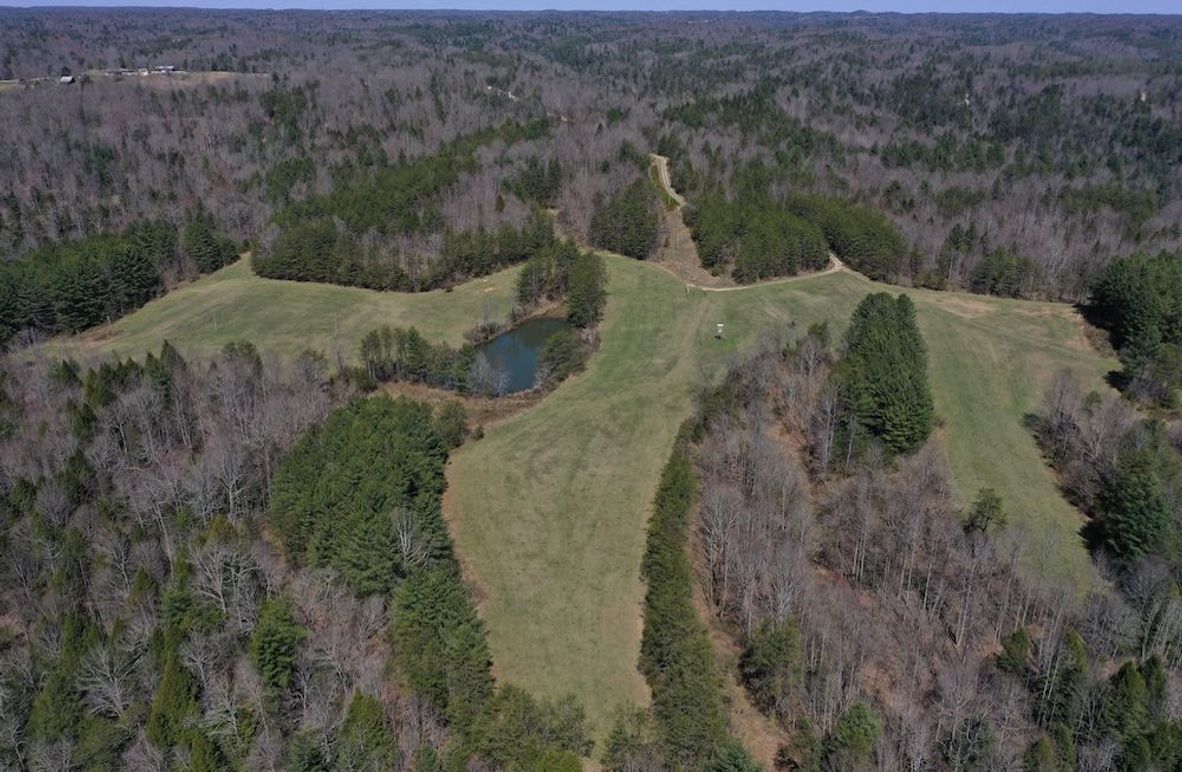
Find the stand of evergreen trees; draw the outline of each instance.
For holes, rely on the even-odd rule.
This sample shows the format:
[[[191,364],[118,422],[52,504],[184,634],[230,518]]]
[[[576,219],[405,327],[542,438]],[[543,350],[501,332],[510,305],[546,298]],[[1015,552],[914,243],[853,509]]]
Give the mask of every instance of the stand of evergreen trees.
[[[1139,254],[1115,260],[1109,265],[1093,287],[1091,309],[1100,322],[1109,329],[1124,366],[1124,384],[1132,394],[1166,406],[1177,406],[1182,385],[1182,257],[1160,252],[1155,255]]]
[[[1030,296],[1039,277],[1039,270],[1036,263],[1030,258],[1017,253],[1011,247],[989,251],[982,258],[972,275],[970,286],[973,292],[1010,297]]]
[[[506,224],[492,233],[483,229],[444,233],[439,254],[426,261],[419,255],[403,255],[385,250],[367,250],[356,236],[338,219],[323,217],[293,224],[282,229],[271,244],[252,257],[252,267],[257,275],[268,278],[329,283],[395,291],[422,291],[455,285],[465,280],[487,275],[536,255],[553,243],[553,226],[548,216],[538,211],[521,229]]]
[[[392,595],[391,634],[398,668],[409,686],[443,715],[456,734],[443,759],[419,759],[417,769],[463,769],[474,757],[510,769],[579,770],[579,757],[592,751],[581,709],[572,700],[540,701],[513,687],[494,688],[485,630],[465,586],[441,510],[447,446],[441,434],[441,416],[433,416],[431,407],[404,399],[377,398],[352,402],[306,433],[281,462],[273,484],[270,523],[292,562],[335,567],[358,595]],[[282,620],[268,627],[264,609],[256,651],[269,653],[279,664],[259,670],[283,672],[282,661],[294,638]],[[358,715],[357,722],[373,726],[374,720]]]
[[[450,543],[437,506],[444,487],[443,466],[448,451],[433,425],[430,408],[407,400],[378,399],[356,401],[334,413],[323,425],[311,428],[286,456],[275,475],[269,521],[282,540],[287,556],[299,564],[337,568],[352,588],[362,595],[390,591],[396,579],[406,577],[415,568],[393,543],[397,518],[405,518],[418,537],[417,549],[425,563],[450,562]],[[364,487],[354,484],[359,478],[366,480]]]
[[[733,276],[739,283],[748,283],[771,277],[793,275],[806,270],[820,270],[828,261],[828,247],[821,229],[763,196],[731,201],[715,192],[705,197],[687,213],[687,224],[691,227],[703,266],[715,270],[720,270],[729,262],[733,262]]]
[[[691,516],[695,495],[694,473],[689,457],[693,423],[684,425],[662,474],[654,503],[641,570],[646,586],[640,666],[652,692],[651,720],[656,731],[646,732],[647,715],[623,714],[610,736],[604,762],[608,769],[662,768],[719,772],[754,772],[760,768],[729,735],[721,678],[715,666],[712,648],[705,625],[698,617],[693,601],[694,574],[687,549]],[[636,766],[645,758],[651,766]]]
[[[907,252],[907,243],[899,229],[885,216],[872,208],[830,197],[807,195],[793,195],[787,202],[788,210],[820,227],[831,250],[852,268],[872,279],[883,281],[893,281],[897,279]]]
[[[421,383],[462,393],[468,393],[472,371],[476,358],[476,349],[467,343],[456,349],[444,343],[431,344],[414,328],[399,328],[384,326],[365,334],[360,344],[360,357],[369,377],[379,382],[406,381]]]
[[[526,262],[518,276],[515,293],[517,305],[524,309],[531,308],[543,299],[556,300],[565,298],[568,309],[568,318],[575,327],[582,328],[593,326],[600,321],[606,300],[606,267],[602,256],[593,252],[580,250],[574,242],[563,241],[540,251]]]
[[[118,234],[105,234],[42,248],[16,261],[0,264],[0,347],[21,330],[30,329],[44,334],[73,333],[116,319],[146,303],[162,290],[164,273],[177,270],[181,256],[187,256],[199,272],[214,271],[234,260],[237,252],[233,242],[219,235],[209,214],[199,213],[185,229],[179,252],[175,227],[162,220],[137,224]]]
[[[507,143],[540,138],[550,130],[546,118],[521,125],[513,123],[461,137],[445,145],[439,152],[410,161],[404,159],[372,171],[362,169],[343,176],[331,193],[288,204],[274,217],[278,232],[259,249],[251,262],[256,274],[268,278],[323,282],[385,290],[419,291],[448,286],[523,261],[553,241],[552,222],[540,210],[521,229],[506,225],[494,231],[448,231],[440,206],[443,194],[476,166],[475,151],[496,139]],[[526,196],[549,199],[562,176],[561,167],[553,163],[541,170],[535,161],[513,185]],[[424,236],[441,233],[444,239],[438,256],[400,254],[381,241],[400,236]]]
[[[183,251],[193,263],[198,273],[210,273],[234,261],[237,257],[238,251],[233,241],[218,232],[213,216],[202,208],[186,226],[182,232],[181,245]]]
[[[715,188],[696,199],[686,214],[704,268],[719,271],[733,262],[733,278],[742,283],[824,268],[830,249],[852,268],[876,280],[890,281],[897,278],[906,254],[906,242],[896,226],[882,215],[866,207],[819,195],[793,195],[783,202],[774,200],[764,192],[763,172],[757,169],[744,172],[739,176],[745,187],[743,193],[730,200]]]
[[[657,204],[651,180],[640,177],[614,195],[598,201],[591,216],[589,237],[592,244],[599,248],[639,259],[647,259],[658,244],[658,221]]]
[[[749,221],[736,254],[733,276],[739,283],[748,283],[771,277],[794,275],[802,271],[823,269],[828,261],[827,246],[821,232],[817,227],[798,217],[785,213],[761,212]]]
[[[565,174],[561,163],[553,158],[543,164],[536,156],[531,156],[523,169],[504,183],[505,189],[524,201],[541,208],[554,208],[557,204],[558,197]]]
[[[843,400],[857,416],[862,426],[894,452],[903,453],[913,451],[925,441],[931,430],[933,421],[933,403],[927,380],[927,359],[925,347],[917,326],[914,305],[905,294],[894,298],[886,293],[875,293],[864,298],[855,310],[845,337],[846,354],[841,364],[840,381]]]

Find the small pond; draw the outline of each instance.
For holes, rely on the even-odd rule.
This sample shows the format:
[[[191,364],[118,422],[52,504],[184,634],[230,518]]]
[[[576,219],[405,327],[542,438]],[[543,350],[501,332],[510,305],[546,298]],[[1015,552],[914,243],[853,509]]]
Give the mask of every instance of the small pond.
[[[555,333],[570,326],[565,319],[540,317],[527,320],[515,328],[489,341],[477,349],[486,357],[494,372],[504,379],[502,393],[513,393],[527,390],[535,386],[539,358],[547,340]]]

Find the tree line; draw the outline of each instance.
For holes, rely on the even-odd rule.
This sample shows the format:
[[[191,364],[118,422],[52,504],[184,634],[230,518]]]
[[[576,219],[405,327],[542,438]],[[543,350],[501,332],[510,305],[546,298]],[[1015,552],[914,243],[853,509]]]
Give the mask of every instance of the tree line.
[[[687,451],[692,430],[688,422],[680,432],[655,494],[641,571],[646,587],[640,661],[639,667],[653,693],[653,703],[649,711],[622,712],[609,736],[602,762],[611,770],[670,768],[719,772],[753,772],[760,769],[738,742],[730,738],[720,676],[714,664],[714,653],[705,627],[699,619],[692,600],[694,577],[687,549],[691,513],[695,497],[695,482]]]
[[[257,274],[266,278],[319,282],[396,291],[422,291],[453,286],[469,279],[485,276],[528,259],[554,242],[552,221],[545,213],[537,212],[520,228],[506,224],[491,232],[482,229],[443,233],[437,254],[405,254],[389,249],[369,249],[338,220],[322,218],[299,222],[275,234],[252,259],[252,267]]]
[[[360,358],[366,375],[374,382],[405,381],[421,383],[462,393],[485,393],[480,379],[474,371],[477,355],[475,347],[467,343],[457,349],[445,343],[431,344],[414,328],[395,328],[387,325],[370,331],[361,340],[359,350]]]
[[[1064,371],[1055,378],[1032,425],[1046,457],[1058,473],[1064,493],[1090,518],[1082,532],[1098,561],[1103,562],[1116,590],[1097,603],[1109,617],[1098,635],[1091,618],[1072,633],[1061,654],[1063,662],[1051,685],[1039,680],[1030,664],[1032,644],[1026,630],[1017,631],[1006,642],[1002,663],[1048,700],[1043,708],[1048,721],[1060,722],[1060,732],[1030,752],[1042,758],[1052,755],[1076,757],[1076,744],[1112,738],[1118,767],[1124,769],[1170,768],[1182,762],[1182,726],[1165,706],[1166,684],[1177,665],[1179,628],[1176,604],[1179,531],[1177,500],[1182,487],[1182,448],[1176,428],[1140,415],[1128,401],[1112,395],[1084,394],[1075,375]],[[1105,682],[1094,661],[1107,655],[1121,664]],[[1131,652],[1135,658],[1120,663]]]
[[[832,197],[794,193],[780,201],[766,194],[769,170],[757,165],[740,174],[742,190],[729,199],[717,183],[707,183],[707,192],[694,199],[686,215],[703,266],[719,273],[729,267],[735,280],[744,283],[824,268],[831,250],[852,268],[879,281],[896,281],[900,277],[909,248],[903,236],[891,221],[871,208]]]
[[[1111,332],[1113,344],[1118,349],[1123,366],[1123,385],[1131,395],[1168,407],[1178,405],[1178,391],[1182,386],[1182,258],[1162,252],[1155,255],[1139,254],[1113,261],[1096,281],[1091,298],[1090,309],[1097,321]]]
[[[363,168],[341,176],[330,194],[309,197],[290,203],[275,215],[275,225],[264,238],[251,264],[260,276],[301,281],[317,281],[389,290],[418,291],[443,287],[488,274],[529,257],[553,241],[553,227],[548,217],[539,209],[520,227],[506,223],[489,232],[483,225],[470,231],[450,227],[440,209],[443,194],[474,168],[476,151],[493,141],[511,144],[520,140],[542,138],[549,130],[548,121],[542,119],[524,125],[510,124],[454,139],[435,153],[373,169]],[[421,238],[442,234],[437,253],[399,250],[397,239]],[[506,183],[508,187],[532,196],[533,186]]]
[[[1178,453],[1176,429],[1155,418],[1143,418],[1129,402],[1110,395],[1084,394],[1077,379],[1069,372],[1060,373],[1046,394],[1045,404],[1033,426],[1050,462],[1058,470],[1065,493],[1093,520],[1086,533],[1092,546],[1121,565],[1132,565],[1152,555],[1171,564],[1179,558],[1175,546],[1179,535],[1173,512],[1182,484],[1182,459]]]
[[[391,636],[396,664],[412,691],[429,701],[455,732],[455,740],[444,749],[441,760],[416,758],[424,768],[463,769],[473,757],[507,768],[579,770],[579,756],[591,751],[581,709],[571,701],[541,702],[508,685],[495,691],[485,631],[463,581],[439,503],[445,484],[443,469],[448,450],[430,407],[403,399],[378,398],[354,401],[305,434],[282,462],[276,474],[269,519],[289,558],[301,564],[334,566],[358,596],[391,596]]]
[[[686,220],[693,234],[703,267],[719,272],[731,265],[733,278],[740,283],[750,283],[761,279],[793,275],[808,270],[820,270],[828,261],[828,246],[823,233],[818,226],[793,214],[784,207],[773,202],[747,199],[728,201],[719,191],[698,199],[687,213]]]
[[[136,309],[163,291],[167,280],[174,280],[186,270],[205,272],[216,270],[236,258],[236,246],[217,232],[209,215],[201,212],[185,228],[178,243],[176,230],[167,222],[155,221],[131,226],[119,234],[99,235],[42,248],[14,262],[0,263],[0,346],[22,331],[44,334],[73,333],[116,319]]]
[[[913,451],[923,444],[932,430],[934,410],[927,378],[927,354],[917,325],[914,305],[905,294],[892,298],[887,292],[867,295],[854,310],[845,338],[845,354],[837,370],[840,392],[844,401],[870,435],[878,439],[893,452],[904,453]],[[850,436],[845,443],[851,447],[857,444],[857,438]]]
[[[894,327],[898,301],[887,296],[861,305],[841,350],[833,351],[825,329],[817,326],[795,341],[769,336],[752,358],[731,370],[721,384],[701,396],[692,457],[698,495],[693,527],[697,577],[714,614],[742,652],[734,669],[753,704],[781,728],[777,768],[854,770],[882,768],[1081,770],[1173,768],[1178,762],[1180,722],[1167,707],[1182,634],[1173,569],[1179,450],[1176,429],[1139,418],[1124,399],[1084,395],[1068,375],[1056,380],[1034,425],[1069,494],[1093,519],[1087,533],[1106,581],[1081,589],[1076,579],[1054,580],[1033,566],[1044,557],[1024,525],[1007,516],[1007,502],[986,488],[965,506],[958,503],[936,440],[893,455],[867,449],[833,463],[834,422],[862,421],[855,413],[841,419],[846,358],[864,356],[866,319]],[[868,348],[900,351],[880,340]],[[782,432],[800,440],[785,444]]]
[[[647,259],[658,244],[658,218],[652,181],[644,177],[639,177],[613,195],[601,198],[596,204],[591,216],[589,231],[589,242],[598,248],[639,259]]]

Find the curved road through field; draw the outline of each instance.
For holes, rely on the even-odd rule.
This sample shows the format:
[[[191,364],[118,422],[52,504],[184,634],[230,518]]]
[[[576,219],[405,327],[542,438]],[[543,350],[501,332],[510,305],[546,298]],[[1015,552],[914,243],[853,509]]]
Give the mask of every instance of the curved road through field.
[[[822,271],[797,275],[759,282],[754,284],[723,287],[709,287],[685,281],[686,286],[708,292],[730,292],[754,289],[754,288],[802,281],[803,280],[812,279],[842,271],[852,271],[833,253],[829,254],[830,261],[828,266]]]

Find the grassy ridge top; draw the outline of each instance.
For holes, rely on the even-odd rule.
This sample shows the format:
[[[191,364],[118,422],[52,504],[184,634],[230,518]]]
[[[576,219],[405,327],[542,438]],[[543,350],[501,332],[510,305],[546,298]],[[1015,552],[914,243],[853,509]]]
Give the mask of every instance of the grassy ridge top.
[[[856,303],[870,291],[906,292],[913,298],[930,356],[930,374],[936,409],[960,499],[967,503],[983,485],[998,489],[1013,522],[1026,528],[1048,576],[1084,585],[1092,580],[1092,566],[1078,536],[1080,514],[1064,501],[1023,422],[1057,370],[1071,367],[1091,388],[1104,389],[1103,374],[1117,365],[1089,348],[1076,313],[1068,306],[890,287],[846,271],[722,293],[690,288],[653,264],[612,257],[603,343],[587,369],[533,407],[490,430],[483,440],[462,446],[451,461],[446,508],[468,575],[478,584],[497,675],[541,695],[576,694],[601,737],[617,705],[647,700],[646,687],[637,670],[643,591],[638,574],[650,501],[679,423],[688,413],[695,387],[749,348],[763,330],[777,326],[802,334],[812,322],[827,321],[840,336]],[[455,341],[490,308],[498,316],[507,312],[515,271],[506,271],[446,293],[400,294],[256,279],[244,261],[178,290],[100,332],[51,344],[60,351],[139,354],[168,338],[188,354],[211,352],[230,339],[251,339],[261,350],[291,355],[310,347],[352,356],[361,334],[382,323],[417,325],[428,337]],[[713,338],[717,322],[726,323],[726,340]]]

